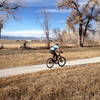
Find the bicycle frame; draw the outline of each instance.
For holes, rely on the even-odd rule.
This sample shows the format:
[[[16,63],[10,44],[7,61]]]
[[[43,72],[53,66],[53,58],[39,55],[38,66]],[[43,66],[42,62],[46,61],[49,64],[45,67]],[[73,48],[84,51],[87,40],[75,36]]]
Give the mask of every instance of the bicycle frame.
[[[57,52],[57,57],[58,55],[57,60],[56,60],[55,60],[55,56],[52,57],[55,61],[59,61],[58,60],[61,56],[61,53],[63,52]]]

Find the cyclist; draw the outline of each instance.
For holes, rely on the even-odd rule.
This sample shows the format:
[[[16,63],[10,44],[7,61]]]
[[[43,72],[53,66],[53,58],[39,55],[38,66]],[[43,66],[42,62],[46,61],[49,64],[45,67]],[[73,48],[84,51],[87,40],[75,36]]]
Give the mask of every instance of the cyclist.
[[[57,43],[56,41],[55,45],[50,48],[50,52],[53,56],[54,59],[56,57],[55,61],[57,61],[58,57],[56,52],[60,52],[59,45],[58,41]]]

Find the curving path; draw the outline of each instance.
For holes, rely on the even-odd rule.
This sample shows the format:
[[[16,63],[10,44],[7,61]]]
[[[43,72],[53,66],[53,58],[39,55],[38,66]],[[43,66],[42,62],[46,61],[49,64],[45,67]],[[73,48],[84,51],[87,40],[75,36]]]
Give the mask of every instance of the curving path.
[[[39,71],[44,70],[51,70],[47,68],[45,64],[41,64],[43,65],[35,65],[31,66],[19,67],[13,68],[1,69],[0,72],[0,78],[5,77],[7,77],[17,75],[26,74]],[[100,62],[100,57],[94,57],[96,58],[83,59],[79,60],[67,61],[66,66],[79,65],[83,64],[96,63]],[[59,68],[58,65],[56,65],[52,68]]]

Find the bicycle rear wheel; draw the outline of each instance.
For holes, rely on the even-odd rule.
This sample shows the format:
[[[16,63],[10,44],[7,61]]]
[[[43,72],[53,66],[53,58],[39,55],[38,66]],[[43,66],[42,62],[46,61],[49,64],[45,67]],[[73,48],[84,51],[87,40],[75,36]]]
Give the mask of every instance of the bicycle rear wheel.
[[[61,68],[62,67],[66,64],[66,59],[64,57],[60,57],[58,60],[58,64]]]
[[[54,62],[52,58],[49,58],[46,63],[46,65],[48,68],[52,68],[54,66]]]

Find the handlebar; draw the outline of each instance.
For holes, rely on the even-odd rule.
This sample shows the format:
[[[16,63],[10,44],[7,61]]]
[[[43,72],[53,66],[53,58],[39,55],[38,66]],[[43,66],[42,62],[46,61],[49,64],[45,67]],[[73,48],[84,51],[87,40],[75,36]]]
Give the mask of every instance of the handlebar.
[[[59,55],[64,52],[62,51],[61,51],[57,53],[59,54],[57,55]]]
[[[61,51],[58,53],[63,53],[63,51]]]

